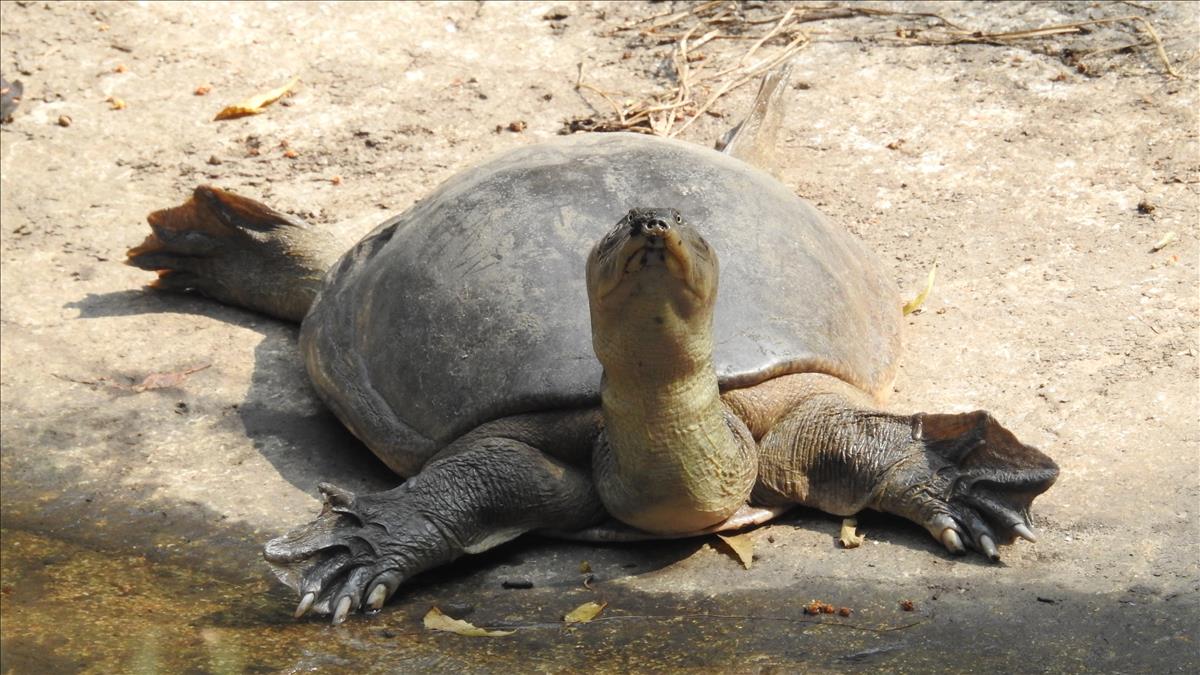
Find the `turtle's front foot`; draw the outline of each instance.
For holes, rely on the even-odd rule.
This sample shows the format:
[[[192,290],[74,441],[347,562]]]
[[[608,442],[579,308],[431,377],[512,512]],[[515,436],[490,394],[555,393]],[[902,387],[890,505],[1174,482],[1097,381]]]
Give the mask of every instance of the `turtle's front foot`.
[[[331,614],[334,625],[343,622],[351,611],[380,609],[401,583],[421,572],[449,562],[466,553],[478,553],[537,528],[582,529],[600,520],[604,513],[587,472],[560,462],[512,438],[477,436],[447,450],[442,457],[432,460],[419,474],[391,491],[358,496],[325,483],[320,486],[326,505],[314,522],[266,544],[264,556],[280,580],[298,592],[297,618],[308,613]]]
[[[298,592],[300,599],[294,615],[298,618],[310,612],[332,614],[333,624],[341,624],[352,610],[379,610],[405,579],[424,570],[451,561],[460,554],[442,524],[417,508],[406,484],[388,492],[359,496],[328,484],[319,486],[325,501],[323,512],[311,523],[269,542],[263,555],[281,581]]]
[[[1033,499],[1051,487],[1058,475],[1058,467],[1048,456],[1020,441],[984,410],[960,414],[919,414],[912,417],[912,440],[899,460],[889,466],[878,485],[871,506],[905,517],[923,526],[952,553],[961,554],[969,547],[995,561],[1000,559],[997,545],[1010,543],[1018,537],[1036,541],[1030,510]]]

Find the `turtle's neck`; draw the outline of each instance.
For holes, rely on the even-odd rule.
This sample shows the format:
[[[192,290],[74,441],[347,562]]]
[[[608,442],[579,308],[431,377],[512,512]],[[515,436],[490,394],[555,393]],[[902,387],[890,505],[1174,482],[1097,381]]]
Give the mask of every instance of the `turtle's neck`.
[[[657,534],[680,534],[696,531],[723,521],[746,503],[756,475],[756,446],[745,427],[722,403],[712,359],[711,314],[698,325],[675,316],[636,304],[621,316],[622,328],[602,337],[605,343],[599,350],[605,370],[601,402],[606,427],[592,459],[597,490],[610,514],[628,524]]]

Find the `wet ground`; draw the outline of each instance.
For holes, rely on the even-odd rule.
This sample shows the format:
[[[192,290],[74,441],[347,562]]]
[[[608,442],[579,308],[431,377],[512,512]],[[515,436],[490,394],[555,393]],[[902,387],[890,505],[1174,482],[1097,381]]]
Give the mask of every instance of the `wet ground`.
[[[875,514],[860,518],[868,543],[856,550],[837,548],[838,519],[802,510],[753,533],[757,559],[748,571],[710,540],[602,548],[530,538],[418,578],[379,614],[336,627],[289,619],[294,600],[259,560],[261,543],[315,515],[318,480],[370,491],[396,482],[317,402],[299,366],[294,327],[198,299],[145,293],[148,274],[119,265],[125,249],[143,239],[146,212],[180,202],[198,182],[235,189],[353,239],[484,155],[555,136],[568,120],[606,115],[608,102],[575,89],[578,79],[633,99],[667,86],[672,42],[616,30],[668,8],[607,3],[552,4],[201,4],[7,2],[0,5],[0,73],[24,81],[25,97],[12,122],[0,127],[0,673],[85,672],[704,671],[771,672],[813,671],[1194,672],[1200,668],[1200,350],[1198,13],[1193,3],[871,3],[877,9],[940,12],[957,25],[997,32],[1093,21],[1085,33],[1059,33],[1025,41],[951,45],[895,43],[934,19],[889,15],[808,22],[780,154],[782,180],[866,241],[911,296],[937,261],[937,282],[922,311],[907,318],[907,353],[891,399],[898,410],[961,411],[983,407],[1060,463],[1063,477],[1034,507],[1042,540],[1006,548],[1002,565],[947,556],[917,527]],[[300,75],[297,95],[254,117],[215,124],[216,109]],[[745,86],[722,99],[682,137],[707,146],[744,110],[751,92]],[[470,638],[426,631],[420,619],[433,606],[482,626],[517,630],[505,638]],[[609,602],[598,620],[566,629],[561,616],[589,599]],[[733,63],[748,41],[711,41],[709,63]],[[1150,37],[1128,15],[1151,21],[1177,78],[1169,75]],[[813,599],[854,610],[849,617],[804,614]]]
[[[1180,672],[1181,656],[1194,647],[1195,597],[1162,596],[1149,585],[1114,594],[1068,591],[1055,584],[1023,582],[1018,587],[994,581],[970,588],[909,578],[884,587],[834,579],[790,580],[776,587],[698,593],[646,592],[639,587],[657,574],[713,576],[712,567],[738,574],[734,560],[697,542],[601,548],[537,540],[505,548],[420,578],[381,614],[336,627],[293,621],[280,611],[292,598],[262,577],[231,579],[137,555],[100,552],[29,533],[6,530],[3,540],[6,615],[3,672],[448,672],[663,672],[717,669],[744,672],[832,672],[862,668],[901,672]],[[508,637],[472,638],[424,630],[420,619],[431,606],[486,628],[516,631]],[[568,627],[560,619],[573,608],[587,601],[609,603],[599,619]],[[854,609],[850,616],[806,614],[805,607],[813,600]],[[585,559],[593,572],[578,572]]]

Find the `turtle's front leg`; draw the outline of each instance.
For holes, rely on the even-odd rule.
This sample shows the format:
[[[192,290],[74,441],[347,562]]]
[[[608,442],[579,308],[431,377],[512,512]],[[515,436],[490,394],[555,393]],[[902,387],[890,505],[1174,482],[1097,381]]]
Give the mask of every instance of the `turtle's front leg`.
[[[510,438],[474,435],[464,447],[451,447],[412,478],[391,491],[359,496],[324,483],[321,487],[326,506],[314,522],[266,544],[264,556],[279,578],[300,594],[296,617],[312,612],[332,614],[334,624],[343,622],[351,610],[378,610],[402,582],[423,571],[449,562],[466,553],[479,553],[537,528],[573,530],[596,524],[604,513],[588,472],[562,462],[521,441]]]
[[[967,545],[994,560],[998,559],[997,543],[1010,543],[1018,536],[1034,541],[1030,509],[1033,499],[1051,486],[1059,473],[1056,463],[1035,448],[1021,443],[987,413],[897,415],[876,410],[864,394],[831,376],[805,375],[783,378],[763,392],[733,399],[731,407],[750,410],[752,430],[760,431],[760,468],[754,498],[762,503],[800,503],[839,515],[851,515],[866,507],[892,513],[921,524],[951,552],[962,553]],[[757,405],[746,405],[754,397]]]

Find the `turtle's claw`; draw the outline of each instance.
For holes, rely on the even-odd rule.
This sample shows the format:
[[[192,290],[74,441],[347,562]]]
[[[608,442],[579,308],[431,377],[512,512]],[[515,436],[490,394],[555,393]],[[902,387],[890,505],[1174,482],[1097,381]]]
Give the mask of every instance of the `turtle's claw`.
[[[982,553],[994,562],[999,560],[999,554],[995,543],[991,537],[985,534],[980,535],[978,543]]]
[[[1023,523],[1018,523],[1013,526],[1014,533],[1032,543],[1036,542],[1038,538],[1034,531]]]
[[[339,600],[333,614],[331,621],[332,625],[339,625],[345,621],[352,604],[352,598],[348,596],[342,596]]]
[[[996,545],[996,536],[993,529],[981,514],[973,508],[953,502],[950,507],[955,513],[955,517],[962,523],[969,534],[970,540],[973,544],[973,548],[994,562],[999,561],[999,555]],[[992,522],[997,522],[994,518]]]
[[[380,610],[385,603],[396,591],[402,581],[400,574],[395,569],[378,575],[372,582],[372,587],[365,604],[364,611],[374,612]]]
[[[368,596],[365,608],[369,611],[377,611],[381,609],[388,596],[388,588],[383,584],[376,584],[371,591]]]
[[[313,592],[309,592],[304,594],[298,604],[293,617],[297,619],[301,618],[311,610],[316,600],[316,593]]]
[[[967,552],[957,532],[951,528],[944,529],[940,539],[947,550],[956,555],[961,555]]]

